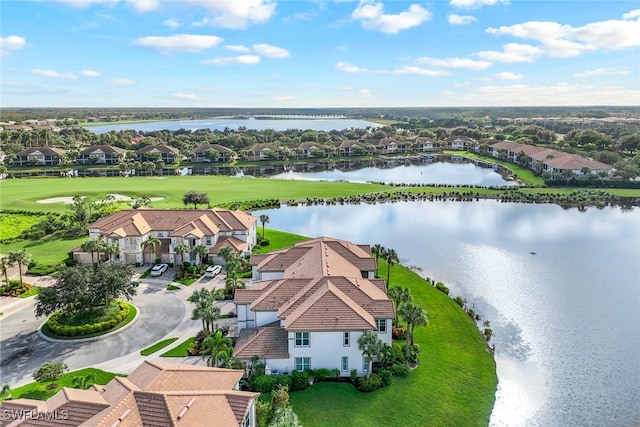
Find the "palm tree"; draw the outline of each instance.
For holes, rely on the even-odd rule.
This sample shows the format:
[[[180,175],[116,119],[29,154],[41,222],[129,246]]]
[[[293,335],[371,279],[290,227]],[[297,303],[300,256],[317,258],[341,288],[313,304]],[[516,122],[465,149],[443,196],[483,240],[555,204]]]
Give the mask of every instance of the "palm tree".
[[[156,252],[157,246],[161,244],[161,241],[157,238],[151,235],[149,235],[148,239],[142,242],[141,246],[143,250],[150,247],[152,252],[154,256],[154,261],[156,258]]]
[[[184,243],[182,242],[175,245],[174,250],[175,253],[180,256],[181,261],[180,265],[182,269],[182,267],[184,263],[184,254],[188,252],[190,248]]]
[[[221,331],[217,331],[209,336],[201,343],[201,354],[203,359],[207,359],[208,366],[217,366],[219,360],[227,359],[232,347],[232,342],[230,338],[224,337]]]
[[[207,256],[209,252],[209,248],[205,245],[203,244],[199,244],[193,248],[194,253],[199,256],[199,263],[201,266],[203,262],[205,257]]]
[[[82,243],[80,247],[82,251],[86,252],[90,252],[91,256],[92,264],[94,265],[96,264],[94,255],[98,250],[98,244],[96,239],[91,239],[87,241]]]
[[[104,244],[102,248],[103,253],[107,256],[109,261],[112,261],[112,256],[116,255],[120,253],[120,248],[118,243],[112,243],[104,242]]]
[[[414,342],[414,333],[416,326],[428,325],[428,314],[422,307],[416,304],[406,303],[400,306],[399,313],[407,324],[405,352],[406,357],[409,358],[410,353],[410,349]]]
[[[394,309],[397,314],[398,308],[399,307],[406,303],[410,303],[412,300],[412,296],[408,288],[403,288],[397,286],[389,288],[388,292],[388,296],[393,300],[394,304]]]
[[[265,236],[265,224],[268,223],[269,223],[269,216],[265,214],[261,214],[260,217],[259,217],[262,224],[262,236],[263,240]]]
[[[31,262],[32,256],[24,250],[18,250],[9,252],[9,261],[11,265],[18,265],[20,280],[20,284],[23,284],[22,266],[27,266]]]
[[[362,352],[367,358],[369,363],[366,376],[369,377],[372,371],[372,360],[374,356],[378,356],[382,351],[384,347],[384,344],[378,335],[378,334],[370,330],[367,330],[362,334],[358,340],[358,344],[359,348]]]
[[[384,254],[382,255],[385,260],[386,260],[388,264],[387,275],[387,287],[389,287],[390,283],[390,273],[391,269],[394,264],[399,263],[399,259],[397,254],[395,250],[393,249],[385,249]]]
[[[215,306],[215,300],[212,292],[203,289],[204,292],[197,296],[197,300],[195,303],[196,307],[194,309],[191,320],[202,320],[203,329],[209,332],[213,332],[216,328],[215,321],[220,318],[221,311],[219,307]]]
[[[378,262],[380,257],[384,254],[385,250],[385,249],[382,245],[378,244],[374,244],[372,248],[371,247],[371,252],[376,258],[376,278],[378,274]]]
[[[4,276],[4,280],[8,285],[8,271],[11,266],[11,263],[8,257],[4,257],[0,258],[0,267],[1,271]]]
[[[232,249],[228,246],[226,246],[221,248],[218,252],[217,256],[221,258],[225,261],[225,263],[230,259],[233,253]]]
[[[85,376],[77,376],[73,378],[72,383],[74,388],[85,390],[91,387],[95,382],[95,374],[91,373],[90,373]]]

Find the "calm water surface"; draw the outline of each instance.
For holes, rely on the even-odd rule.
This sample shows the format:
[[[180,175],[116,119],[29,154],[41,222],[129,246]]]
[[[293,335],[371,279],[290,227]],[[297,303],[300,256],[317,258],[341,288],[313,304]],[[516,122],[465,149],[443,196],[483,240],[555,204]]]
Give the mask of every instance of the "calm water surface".
[[[310,236],[328,235],[360,243],[379,244],[396,249],[403,263],[423,268],[422,274],[447,283],[455,295],[464,296],[493,328],[499,383],[491,426],[640,426],[640,261],[640,209],[624,212],[618,208],[588,209],[584,212],[551,205],[529,205],[481,201],[476,202],[407,202],[371,205],[292,207],[257,212],[269,215],[271,227]]]
[[[381,127],[382,125],[362,120],[352,119],[284,119],[280,120],[268,119],[243,119],[217,118],[219,119],[195,120],[180,120],[137,123],[88,126],[87,129],[97,134],[105,133],[110,131],[133,130],[148,132],[152,131],[167,130],[175,131],[182,129],[193,131],[200,129],[223,130],[227,128],[237,130],[240,126],[253,130],[261,130],[272,129],[278,131],[283,131],[291,129],[309,129],[319,131],[344,130],[354,128],[359,129]]]

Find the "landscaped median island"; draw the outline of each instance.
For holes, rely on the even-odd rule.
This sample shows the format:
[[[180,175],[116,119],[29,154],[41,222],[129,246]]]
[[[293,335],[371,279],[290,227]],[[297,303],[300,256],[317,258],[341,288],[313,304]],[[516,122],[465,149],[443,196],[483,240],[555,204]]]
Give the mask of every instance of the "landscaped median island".
[[[178,337],[173,337],[175,338],[171,338],[165,339],[147,348],[140,351],[141,356],[147,356],[156,352],[170,345],[174,342],[178,340]]]

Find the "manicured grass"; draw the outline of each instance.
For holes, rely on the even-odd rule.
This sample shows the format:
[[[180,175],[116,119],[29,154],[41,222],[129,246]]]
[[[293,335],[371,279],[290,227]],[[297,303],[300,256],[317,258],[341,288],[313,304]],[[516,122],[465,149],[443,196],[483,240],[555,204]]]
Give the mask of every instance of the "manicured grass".
[[[41,400],[45,400],[49,398],[59,391],[63,387],[73,387],[73,379],[76,377],[85,377],[92,373],[95,377],[94,384],[105,385],[116,376],[126,377],[128,375],[113,373],[94,368],[86,368],[80,370],[66,373],[59,379],[55,383],[59,386],[51,390],[45,390],[49,383],[34,382],[11,390],[7,393],[0,396],[0,401],[5,400],[10,394],[13,399],[22,398]]]
[[[149,269],[145,271],[140,275],[140,277],[138,278],[142,279],[146,278],[150,275],[151,271],[151,269]]]
[[[186,286],[189,286],[194,283],[197,279],[193,278],[183,278],[185,279],[181,279],[173,280],[176,282],[182,284]]]
[[[3,213],[0,216],[0,235],[2,239],[10,239],[18,237],[25,231],[29,229],[34,225],[41,221],[44,217],[37,215],[11,214]]]
[[[69,251],[79,246],[89,238],[86,236],[74,238],[45,238],[34,241],[32,240],[25,240],[7,244],[2,244],[2,249],[3,253],[7,253],[11,251],[24,249],[32,256],[34,261],[46,265],[59,263],[66,259]],[[2,187],[0,184],[0,192]]]
[[[255,252],[256,253],[265,253],[290,247],[301,241],[309,240],[311,238],[272,229],[265,228],[265,237],[270,240],[270,244],[267,246],[257,246]],[[261,227],[259,227],[259,233],[262,233]]]
[[[74,336],[74,337],[58,335],[49,329],[46,323],[42,326],[41,331],[43,334],[51,338],[62,340],[67,340],[71,341],[75,339],[82,339],[95,337],[107,334],[122,328],[133,321],[137,314],[137,310],[135,306],[131,304],[128,304],[130,309],[129,314],[125,319],[113,328],[106,330],[80,336]]]
[[[306,427],[332,426],[345,425],[358,427],[379,426],[487,426],[494,402],[497,380],[494,360],[477,328],[466,314],[447,296],[438,291],[412,271],[402,266],[394,265],[391,271],[391,286],[399,285],[410,288],[414,302],[422,306],[429,314],[429,326],[416,328],[416,343],[421,346],[420,365],[405,378],[393,378],[392,385],[372,393],[360,393],[352,385],[344,383],[318,383],[303,391],[290,393],[290,401],[302,424]],[[386,264],[381,259],[379,275],[386,278]]]
[[[182,289],[181,288],[174,285],[169,284],[166,289],[171,291],[176,290]]]
[[[500,160],[490,156],[485,156],[470,152],[462,151],[445,151],[444,154],[456,154],[488,161],[494,163],[501,165],[513,171],[518,178],[523,181],[524,184],[529,185],[544,185],[544,178],[534,175],[533,171],[519,166],[508,161]]]
[[[38,294],[40,290],[40,287],[35,286],[30,289],[30,290],[19,295],[18,294],[18,298],[27,298]]]
[[[196,338],[192,337],[186,340],[177,346],[162,354],[160,357],[184,357],[188,356],[188,348],[190,344],[194,342]]]
[[[175,337],[173,338],[169,338],[161,341],[151,346],[140,351],[141,356],[147,356],[156,352],[166,347],[174,342],[179,338]]]

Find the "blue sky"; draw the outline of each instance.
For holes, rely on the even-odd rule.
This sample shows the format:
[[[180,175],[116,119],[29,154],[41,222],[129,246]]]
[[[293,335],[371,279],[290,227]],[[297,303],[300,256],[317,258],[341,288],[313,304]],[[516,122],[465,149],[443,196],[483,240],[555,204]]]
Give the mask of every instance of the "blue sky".
[[[427,107],[577,105],[640,105],[640,3],[634,1],[440,0],[428,2],[364,0],[351,1],[195,0],[2,0],[0,4],[1,34],[1,107]]]

